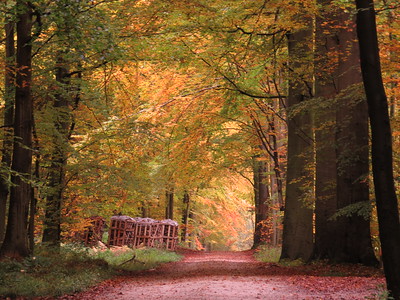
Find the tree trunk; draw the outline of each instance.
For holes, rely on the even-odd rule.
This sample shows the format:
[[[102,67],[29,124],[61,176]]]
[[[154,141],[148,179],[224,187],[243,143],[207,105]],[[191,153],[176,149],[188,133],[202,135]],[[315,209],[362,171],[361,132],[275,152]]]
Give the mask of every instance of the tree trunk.
[[[288,35],[288,39],[290,77],[289,83],[288,106],[289,111],[288,120],[288,157],[285,212],[283,226],[283,238],[281,259],[301,259],[307,262],[311,257],[313,250],[313,212],[310,201],[314,197],[310,192],[313,188],[313,173],[310,164],[314,156],[313,149],[311,118],[310,113],[303,109],[292,116],[294,108],[311,97],[311,70],[306,70],[300,71],[300,66],[305,67],[310,59],[310,53],[312,37],[312,24],[307,18],[308,28]]]
[[[336,155],[335,151],[336,107],[334,100],[337,94],[338,60],[338,39],[335,28],[338,24],[332,4],[332,0],[319,0],[318,3],[321,6],[322,10],[316,19],[316,35],[315,72],[315,97],[320,99],[318,105],[315,109],[314,119],[316,154],[316,174],[315,191],[316,195],[315,212],[315,242],[314,257],[318,259],[327,259],[333,256],[332,252],[335,241],[332,237],[336,231],[335,222],[329,219],[335,214],[337,208],[336,185]]]
[[[190,212],[190,197],[187,191],[184,192],[183,201],[184,207],[182,217],[182,224],[183,226],[181,234],[181,240],[182,242],[186,242],[188,235],[189,216]]]
[[[356,32],[351,14],[341,11],[338,16],[340,24],[350,24],[339,30],[338,39],[339,44],[338,85],[338,98],[336,114],[337,124],[336,134],[337,182],[337,209],[346,209],[349,205],[358,204],[369,205],[369,186],[368,182],[369,162],[368,120],[367,105],[364,94],[360,90],[362,80],[359,65],[359,53]],[[332,260],[336,262],[361,263],[367,265],[377,265],[377,261],[373,251],[371,240],[369,215],[363,216],[353,212],[350,216],[340,216],[335,221],[337,227],[334,236],[329,237],[335,240],[332,250]]]
[[[272,147],[271,152],[273,153],[272,158],[272,160],[274,163],[273,167],[276,180],[277,200],[279,206],[283,208],[283,185],[281,165],[280,160],[280,156],[277,138],[278,133],[275,127],[275,119],[273,116],[272,118],[268,120],[269,128],[269,129],[271,133],[269,136],[270,139],[269,144],[273,146]]]
[[[171,186],[166,192],[166,200],[167,204],[166,207],[166,216],[165,214],[166,219],[170,219],[173,220],[174,216],[174,190]]]
[[[360,52],[361,66],[365,90],[367,98],[372,138],[372,163],[375,191],[377,209],[384,270],[388,289],[395,300],[400,299],[400,224],[398,206],[393,177],[392,144],[391,130],[388,111],[388,105],[383,83],[381,71],[376,25],[374,5],[372,0],[356,0],[357,8],[357,31],[360,47]]]
[[[253,241],[253,249],[256,248],[263,243],[263,226],[266,225],[262,223],[268,219],[268,204],[270,197],[267,181],[267,177],[266,172],[267,170],[266,165],[266,161],[262,160],[257,160],[257,156],[254,159],[253,173],[254,171],[254,184],[255,206],[255,227]]]
[[[277,157],[279,164],[279,178],[273,175],[270,176],[271,184],[271,189],[272,208],[273,236],[272,245],[277,246],[282,244],[282,212],[284,205],[283,195],[284,185],[283,179],[285,176],[285,165],[280,163],[287,160],[286,155],[286,151],[279,151],[279,149],[286,149],[285,139],[287,130],[286,123],[281,122],[280,119],[273,116],[269,124],[273,125],[273,133],[274,133],[271,137],[271,142],[274,146]],[[276,99],[273,103],[275,111],[284,110],[285,108],[283,104],[280,99]]]
[[[31,9],[26,1],[19,0],[16,4],[20,10],[18,17],[17,28],[17,49],[16,64],[18,71],[16,75],[15,119],[14,124],[14,134],[15,138],[14,143],[12,163],[12,174],[11,178],[12,184],[10,191],[10,202],[8,220],[4,241],[0,252],[0,256],[7,257],[19,258],[28,256],[30,252],[28,244],[27,219],[31,194],[31,189],[32,145],[32,125],[33,107],[31,91],[31,54],[32,50],[31,41],[32,17]]]
[[[2,155],[0,181],[0,245],[3,239],[6,227],[7,204],[8,200],[10,185],[9,187],[10,170],[12,158],[13,133],[12,130],[14,119],[15,84],[14,80],[15,80],[14,72],[15,62],[14,28],[15,24],[12,22],[10,22],[5,25],[5,64],[4,101],[5,105],[4,112],[4,135]]]
[[[271,210],[271,197],[267,182],[269,177],[265,175],[268,167],[267,162],[261,162],[257,162],[260,166],[253,166],[255,198],[256,214],[253,248],[255,248],[260,244],[262,227],[270,226],[271,215],[273,215],[274,226],[278,220],[277,219],[276,207]],[[278,151],[277,133],[275,127],[275,118],[266,116],[266,120],[268,125],[268,130],[254,115],[252,118],[255,130],[260,142],[260,147],[266,155],[266,159],[270,159],[274,173],[274,179],[276,193],[277,205],[279,210],[283,205],[283,186],[280,161],[280,154]],[[278,238],[278,226],[275,226],[273,233],[274,237],[273,241],[275,245]],[[261,175],[259,170],[254,169],[262,166],[264,175]],[[260,197],[267,199],[269,203],[261,204],[262,200]],[[268,228],[270,235],[273,228]],[[268,220],[269,224],[267,226],[266,222]],[[259,222],[264,221],[264,225]],[[257,218],[257,212],[259,215]]]
[[[191,232],[189,232],[187,236],[188,236],[188,247],[191,248],[195,248],[194,238],[193,240],[194,234]],[[190,210],[189,213],[189,220],[192,221],[188,224],[191,224],[193,221],[195,217],[195,216],[192,210]]]
[[[148,218],[149,216],[149,208],[146,201],[142,201],[141,212],[142,219],[143,218]]]
[[[68,72],[65,66],[65,62],[61,54],[57,61],[56,74],[56,80],[59,85],[59,92],[55,97],[53,107],[55,111],[55,116],[53,138],[53,152],[51,158],[51,164],[49,170],[47,187],[49,192],[46,198],[46,209],[44,222],[43,243],[47,243],[52,246],[59,247],[61,238],[61,213],[63,194],[65,187],[65,171],[67,163],[67,155],[69,144],[68,142],[69,138],[71,121],[68,97],[66,94],[68,90],[69,84]]]
[[[317,19],[316,40],[316,97],[321,97],[320,105],[317,109],[315,121],[316,153],[316,204],[315,212],[316,216],[315,257],[320,259],[327,258],[334,262],[362,263],[368,265],[376,265],[377,261],[374,255],[371,243],[369,216],[359,216],[356,212],[346,216],[342,216],[332,219],[333,215],[340,209],[349,210],[349,205],[356,204],[369,205],[368,166],[368,118],[365,107],[366,103],[362,94],[358,89],[361,82],[359,67],[359,58],[353,21],[350,14],[335,6],[332,0],[324,0],[319,2],[322,9],[322,15]]]

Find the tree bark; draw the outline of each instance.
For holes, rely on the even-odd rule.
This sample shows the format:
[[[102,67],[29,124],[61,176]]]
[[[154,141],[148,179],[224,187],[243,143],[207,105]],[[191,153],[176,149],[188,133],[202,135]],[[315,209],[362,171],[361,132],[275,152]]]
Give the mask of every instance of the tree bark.
[[[268,188],[266,171],[267,171],[266,165],[266,161],[262,160],[257,160],[256,156],[253,163],[254,181],[255,208],[255,226],[253,240],[253,249],[256,248],[263,243],[263,221],[265,222],[268,218],[268,214],[269,210],[268,203],[270,199],[269,189]]]
[[[65,62],[61,53],[57,61],[56,74],[56,79],[59,91],[55,97],[53,107],[55,111],[54,129],[53,136],[53,152],[51,156],[51,164],[49,169],[48,182],[47,187],[49,192],[46,198],[46,209],[44,223],[44,229],[42,242],[55,247],[59,247],[61,239],[61,213],[63,194],[65,187],[65,171],[67,163],[67,154],[69,145],[69,141],[71,118],[69,108],[69,102],[67,94],[69,86],[68,70],[65,66]]]
[[[28,243],[27,219],[31,197],[31,185],[32,149],[32,127],[33,107],[31,91],[32,74],[31,73],[31,56],[32,48],[31,43],[32,13],[27,1],[20,0],[16,2],[20,12],[18,17],[17,28],[17,48],[16,65],[17,69],[16,78],[15,115],[14,128],[14,143],[12,163],[12,174],[11,178],[12,184],[10,191],[10,203],[6,233],[0,253],[1,257],[23,258],[30,254]]]
[[[357,31],[359,43],[362,74],[368,104],[368,108],[372,137],[372,164],[379,226],[383,265],[388,289],[394,299],[400,299],[400,224],[398,206],[398,202],[394,185],[393,172],[392,147],[392,139],[387,100],[382,78],[378,45],[376,25],[374,4],[372,0],[356,0],[357,10]]]
[[[278,151],[277,133],[275,127],[275,118],[270,118],[266,114],[266,119],[268,126],[262,124],[262,122],[253,116],[252,119],[256,134],[258,136],[260,143],[260,148],[270,162],[253,162],[260,164],[257,166],[253,166],[254,180],[254,188],[256,216],[254,237],[253,244],[253,248],[255,248],[261,243],[261,231],[267,220],[273,218],[273,228],[269,228],[269,232],[273,231],[273,242],[275,246],[278,242],[280,231],[276,225],[278,216],[276,209],[283,207],[283,188],[282,173],[280,161],[280,154]],[[270,180],[274,181],[274,186],[270,188],[276,190],[276,201],[274,209],[271,209],[271,194],[267,182],[269,177],[265,175],[267,171],[268,163],[272,166],[274,173],[274,178]],[[255,170],[260,167],[264,168],[264,175],[261,174],[259,170]],[[267,199],[269,203],[261,204],[261,198]],[[263,225],[259,222],[264,221]]]
[[[10,22],[5,25],[5,64],[4,101],[5,105],[4,112],[4,136],[2,153],[0,181],[0,245],[3,239],[6,227],[7,204],[8,200],[10,185],[9,185],[11,161],[12,161],[13,132],[14,112],[15,90],[15,74],[14,76],[15,68],[15,54],[14,31],[15,23]]]
[[[369,206],[369,186],[368,182],[369,164],[369,144],[367,104],[363,93],[359,90],[362,80],[359,64],[359,53],[354,19],[351,14],[340,10],[338,17],[340,24],[348,24],[340,29],[338,35],[339,50],[338,77],[338,90],[336,115],[337,123],[336,136],[337,200],[337,209],[346,209],[349,205],[362,204]],[[336,226],[334,238],[335,242],[333,246],[331,259],[335,262],[360,263],[367,265],[378,265],[372,246],[371,239],[369,215],[360,215],[354,213],[350,216],[340,216],[335,220]]]
[[[354,212],[349,216],[342,216],[332,219],[335,213],[341,209],[347,210],[349,205],[362,203],[369,206],[369,189],[367,177],[369,169],[368,152],[368,117],[366,111],[366,103],[363,94],[357,89],[361,82],[361,76],[359,68],[359,57],[353,20],[350,14],[345,12],[330,0],[323,0],[319,2],[323,13],[317,18],[316,39],[317,43],[316,60],[316,97],[321,97],[325,103],[318,107],[315,120],[316,154],[316,203],[315,210],[316,216],[315,257],[321,259],[326,258],[333,262],[361,263],[367,265],[376,265],[377,261],[374,254],[371,243],[369,216],[361,216]]]
[[[318,3],[322,9],[316,19],[315,86],[315,97],[320,99],[318,105],[314,110],[314,117],[316,157],[316,174],[315,191],[316,195],[315,212],[315,242],[314,257],[317,259],[328,259],[333,256],[332,252],[335,241],[332,237],[336,233],[335,223],[331,218],[335,213],[337,208],[336,183],[336,154],[335,150],[336,112],[335,98],[338,91],[337,86],[337,82],[338,72],[337,68],[338,62],[338,39],[336,30],[338,23],[335,14],[336,10],[332,6],[332,0],[319,0]]]
[[[142,201],[141,206],[142,204],[141,209],[141,214],[142,218],[148,218],[149,216],[149,209],[148,205],[146,201]]]
[[[188,237],[188,227],[189,223],[190,205],[190,197],[187,191],[184,192],[183,201],[184,207],[182,217],[182,224],[183,226],[181,234],[181,240],[182,242],[186,242]]]
[[[173,220],[174,216],[174,191],[173,187],[170,187],[166,192],[166,203],[167,201],[166,210],[166,216],[165,214],[166,219],[170,219]]]
[[[311,89],[311,74],[310,70],[301,70],[300,67],[304,67],[310,59],[312,36],[312,24],[310,19],[304,20],[309,26],[294,33],[289,34],[288,39],[290,78],[289,83],[288,106],[288,156],[285,213],[284,216],[282,250],[281,259],[301,259],[307,262],[311,257],[313,250],[313,212],[310,201],[314,196],[309,192],[313,190],[313,174],[311,166],[312,160],[314,156],[312,135],[311,116],[307,109],[300,109],[302,110],[294,114],[294,108],[298,109],[298,105],[303,103],[312,96]]]

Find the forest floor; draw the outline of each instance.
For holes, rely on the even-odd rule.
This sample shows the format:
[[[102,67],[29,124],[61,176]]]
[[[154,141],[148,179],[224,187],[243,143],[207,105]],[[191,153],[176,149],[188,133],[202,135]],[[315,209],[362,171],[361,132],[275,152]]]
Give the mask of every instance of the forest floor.
[[[259,262],[254,259],[252,251],[236,252],[206,252],[183,250],[179,251],[185,256],[181,261],[165,264],[156,269],[126,274],[105,282],[85,292],[58,298],[63,300],[82,299],[116,300],[133,299],[173,299],[177,300],[190,299],[214,299],[218,300],[255,299],[381,299],[384,288],[384,279],[380,270],[351,265],[337,265],[313,264],[294,267]]]

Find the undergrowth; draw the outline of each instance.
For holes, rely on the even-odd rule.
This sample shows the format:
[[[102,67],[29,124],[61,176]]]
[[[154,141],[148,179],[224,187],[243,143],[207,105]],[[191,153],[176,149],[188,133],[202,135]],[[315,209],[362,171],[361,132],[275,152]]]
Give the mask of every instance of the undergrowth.
[[[161,263],[179,260],[180,256],[174,253],[156,249],[140,249],[134,250],[127,248],[123,248],[116,250],[94,251],[92,249],[80,246],[68,244],[61,247],[61,251],[56,253],[42,248],[36,250],[34,256],[27,258],[23,261],[7,260],[0,261],[0,296],[15,298],[19,296],[27,297],[44,296],[49,296],[54,297],[82,291],[106,279],[116,275],[122,270],[134,271],[154,268]],[[125,263],[127,261],[132,258],[135,253],[135,260]]]
[[[262,245],[257,248],[254,255],[257,260],[263,262],[278,263],[280,258],[281,252],[281,247],[275,247],[264,245]]]
[[[118,249],[108,249],[104,251],[100,251],[93,254],[93,257],[104,260],[113,268],[118,270],[133,271],[138,271],[148,269],[156,268],[159,264],[169,262],[181,260],[181,256],[174,252],[170,252],[154,248],[131,249],[126,247]]]
[[[378,284],[376,288],[376,292],[370,297],[365,298],[368,300],[393,300],[395,299],[391,296],[389,294],[388,290],[386,289],[386,285],[382,284]]]
[[[303,266],[304,262],[303,261],[299,259],[295,260],[290,260],[286,259],[280,260],[281,252],[281,247],[277,247],[265,245],[260,245],[256,250],[254,255],[257,260],[263,262],[273,263],[277,263],[282,266],[289,267],[294,267]]]

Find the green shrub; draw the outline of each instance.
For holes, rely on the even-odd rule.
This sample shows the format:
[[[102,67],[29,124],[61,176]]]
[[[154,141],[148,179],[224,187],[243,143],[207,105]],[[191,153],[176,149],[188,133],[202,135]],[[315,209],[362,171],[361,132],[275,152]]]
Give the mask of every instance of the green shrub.
[[[161,263],[179,260],[180,256],[173,252],[169,252],[156,249],[142,249],[134,250],[127,248],[123,248],[96,252],[92,249],[75,244],[67,244],[62,246],[60,251],[55,252],[47,248],[40,248],[35,251],[35,255],[22,261],[16,261],[8,260],[0,262],[0,296],[11,297],[24,296],[24,297],[47,296],[60,296],[66,294],[82,291],[106,279],[116,275],[118,270],[141,270],[154,268]],[[132,258],[135,253],[135,260],[125,263],[127,261]]]
[[[281,252],[281,248],[279,247],[275,247],[264,245],[260,246],[256,250],[254,255],[257,260],[264,262],[278,263],[280,258]]]
[[[146,269],[151,269],[157,267],[159,264],[169,262],[181,260],[181,256],[173,252],[158,249],[154,248],[132,249],[128,248],[121,248],[116,250],[114,249],[109,249],[105,251],[97,252],[94,256],[107,262],[112,268],[119,270],[134,271],[138,271]]]
[[[112,275],[108,266],[104,261],[94,259],[86,254],[80,253],[74,253],[71,249],[67,249],[63,247],[60,253],[39,249],[34,256],[19,262],[9,260],[0,263],[0,295],[12,297],[21,296],[29,297],[40,296],[59,296],[67,293],[78,292],[107,278]]]

